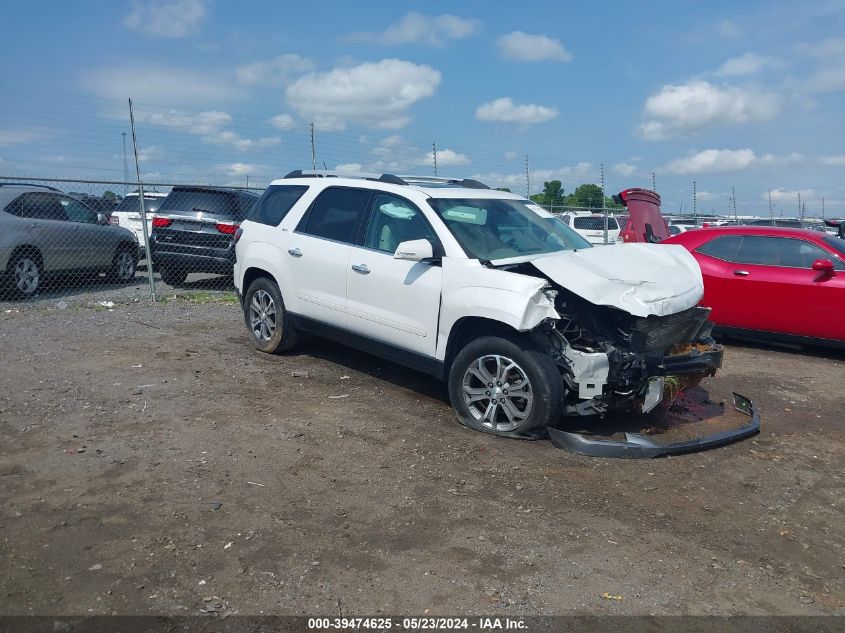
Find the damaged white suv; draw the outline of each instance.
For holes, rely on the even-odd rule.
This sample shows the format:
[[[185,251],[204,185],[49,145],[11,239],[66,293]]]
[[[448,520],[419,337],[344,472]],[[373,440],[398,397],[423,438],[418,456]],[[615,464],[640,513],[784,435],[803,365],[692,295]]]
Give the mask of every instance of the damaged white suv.
[[[661,401],[664,375],[686,375],[690,380],[716,372],[723,352],[710,336],[709,309],[697,307],[704,289],[697,261],[681,246],[634,244],[612,249],[596,248],[533,202],[514,194],[490,189],[478,181],[297,171],[271,184],[236,233],[235,277],[247,327],[258,350],[273,353],[291,350],[303,331],[330,338],[447,380],[450,398],[460,422],[474,429],[507,436],[532,436],[562,416],[599,414],[620,409],[650,410]]]

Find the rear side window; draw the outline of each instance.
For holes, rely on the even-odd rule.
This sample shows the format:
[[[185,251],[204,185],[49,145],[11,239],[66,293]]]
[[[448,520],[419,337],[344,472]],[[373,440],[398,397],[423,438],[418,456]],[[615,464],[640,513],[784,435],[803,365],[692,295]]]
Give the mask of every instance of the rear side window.
[[[604,230],[604,217],[582,216],[575,216],[573,227],[582,230]],[[609,230],[617,230],[619,226],[616,219],[612,217],[608,217],[607,222],[607,226]]]
[[[6,208],[6,211],[20,217],[34,219],[67,221],[68,218],[57,194],[43,193],[29,193],[21,195]]]
[[[356,242],[358,232],[365,209],[366,204],[372,192],[368,190],[337,187],[332,187],[326,189],[317,197],[297,228],[298,231],[314,236],[352,244]]]
[[[248,220],[272,226],[278,226],[290,210],[309,188],[303,185],[277,185],[269,187],[259,201],[247,216]]]
[[[126,196],[115,206],[114,211],[127,212],[140,212],[140,196]],[[164,198],[159,196],[152,197],[145,195],[144,200],[145,212],[150,213],[156,211],[161,204]]]
[[[805,240],[789,238],[754,236],[744,236],[734,261],[740,263],[795,268],[811,268],[814,261],[818,259],[830,259],[830,254],[823,249]]]
[[[742,238],[739,236],[724,236],[715,238],[696,249],[698,252],[726,261],[736,261],[734,258]]]

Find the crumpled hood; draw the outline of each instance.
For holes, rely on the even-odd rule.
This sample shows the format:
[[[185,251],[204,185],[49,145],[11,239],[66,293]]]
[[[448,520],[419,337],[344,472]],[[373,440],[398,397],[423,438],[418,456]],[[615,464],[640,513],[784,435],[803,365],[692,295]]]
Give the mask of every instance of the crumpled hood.
[[[558,284],[594,304],[610,306],[621,309],[635,316],[644,317],[651,315],[664,316],[676,313],[697,305],[702,298],[704,289],[701,270],[693,257],[683,246],[635,243],[615,246],[604,246],[574,251],[565,251],[532,259],[530,263]]]

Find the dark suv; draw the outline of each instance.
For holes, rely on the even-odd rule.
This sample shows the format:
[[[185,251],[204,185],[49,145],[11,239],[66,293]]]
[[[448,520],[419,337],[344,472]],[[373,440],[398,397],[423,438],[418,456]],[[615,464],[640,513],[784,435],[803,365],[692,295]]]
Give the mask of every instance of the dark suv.
[[[183,283],[189,273],[207,273],[230,274],[235,260],[234,233],[258,198],[255,194],[231,189],[212,187],[174,187],[164,200],[152,220],[150,247],[154,268],[160,272],[163,281],[170,285]]]

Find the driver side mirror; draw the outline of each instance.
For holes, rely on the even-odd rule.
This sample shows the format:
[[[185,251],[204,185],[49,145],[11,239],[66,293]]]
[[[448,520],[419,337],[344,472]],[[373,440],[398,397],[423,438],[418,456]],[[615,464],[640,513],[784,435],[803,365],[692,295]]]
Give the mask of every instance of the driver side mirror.
[[[109,223],[109,219],[105,214],[101,213],[97,213],[97,218],[96,223],[99,225],[108,225]]]
[[[812,266],[812,270],[821,273],[825,276],[830,276],[834,275],[834,266],[833,262],[829,259],[818,259],[813,262]]]
[[[413,240],[401,242],[397,247],[393,257],[397,259],[417,262],[433,258],[433,247],[430,241],[422,238],[417,240]]]

